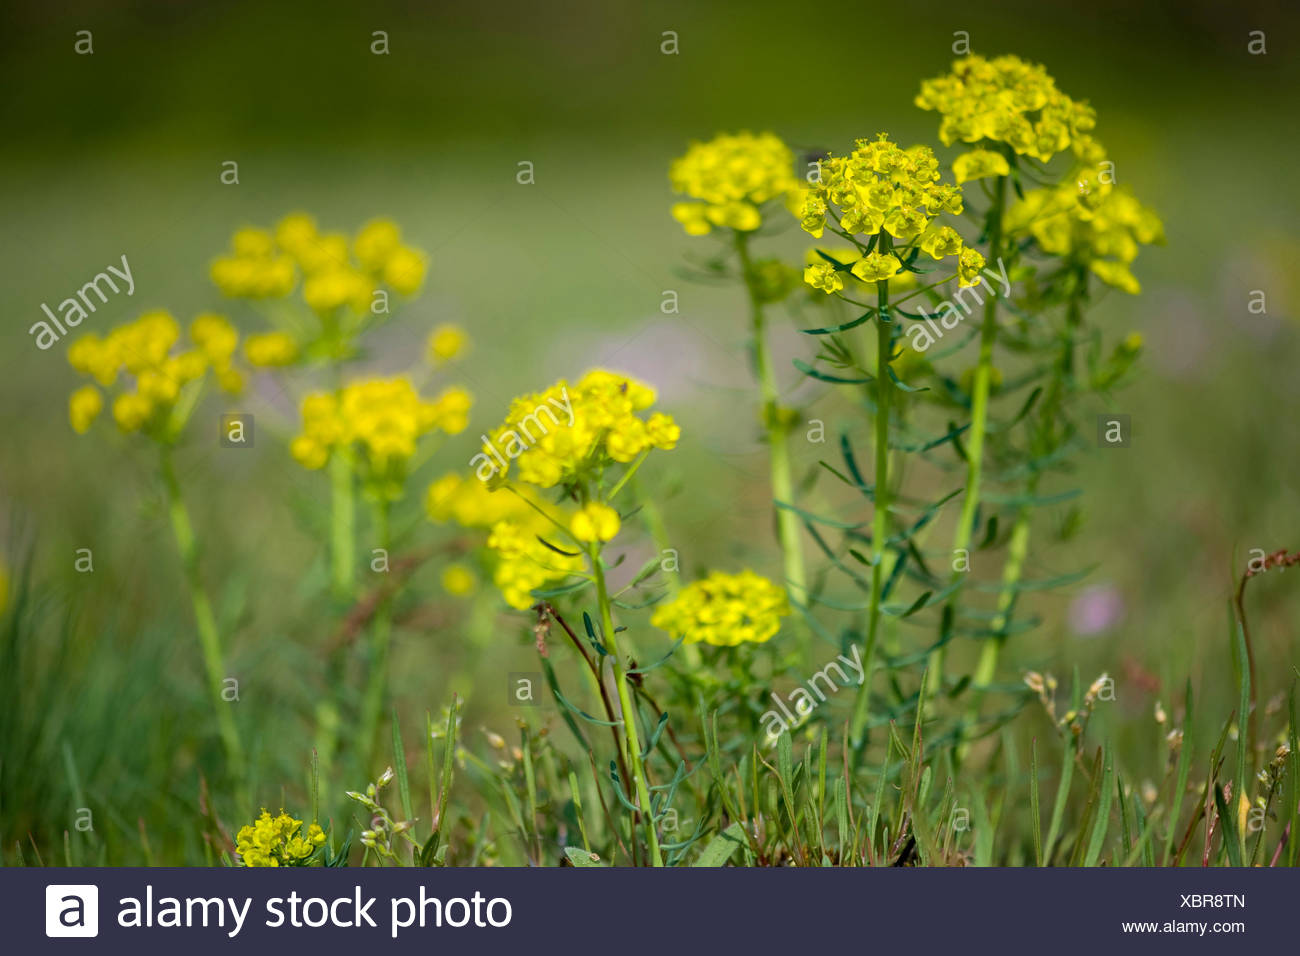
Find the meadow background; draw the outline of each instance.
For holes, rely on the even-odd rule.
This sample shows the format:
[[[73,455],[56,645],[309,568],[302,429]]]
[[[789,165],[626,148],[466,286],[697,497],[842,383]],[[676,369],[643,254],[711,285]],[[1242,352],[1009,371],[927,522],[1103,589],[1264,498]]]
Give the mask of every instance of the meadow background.
[[[658,480],[682,489],[663,506],[684,570],[749,565],[776,576],[764,456],[752,405],[740,292],[687,283],[675,271],[692,245],[669,215],[668,163],[693,139],[732,129],[773,130],[799,149],[839,148],[886,129],[900,142],[934,142],[935,118],[911,105],[919,80],[948,68],[954,31],[969,31],[972,51],[1043,61],[1067,94],[1092,101],[1119,177],[1164,219],[1169,243],[1138,260],[1143,296],[1109,295],[1094,314],[1108,331],[1139,330],[1147,342],[1139,383],[1117,395],[1112,410],[1133,416],[1133,446],[1096,452],[1080,464],[1086,521],[1076,537],[1039,556],[1031,577],[1097,565],[1089,579],[1041,602],[1042,627],[1009,645],[1001,670],[1114,675],[1118,701],[1098,716],[1138,765],[1159,755],[1152,711],[1157,698],[1168,708],[1188,675],[1220,721],[1235,704],[1224,602],[1251,549],[1297,547],[1300,364],[1295,95],[1300,18],[1282,2],[1069,5],[922,3],[803,7],[785,2],[492,4],[9,3],[0,15],[0,241],[6,278],[0,293],[0,545],[13,597],[26,570],[40,622],[0,675],[0,838],[7,849],[29,836],[50,856],[78,807],[93,806],[97,829],[74,852],[122,863],[144,860],[136,820],[145,818],[155,859],[201,863],[199,775],[215,751],[186,594],[145,448],[101,429],[80,438],[67,425],[67,340],[42,353],[26,331],[51,306],[126,253],[137,281],[134,298],[114,297],[78,330],[100,332],[155,307],[182,318],[213,308],[251,329],[249,312],[226,307],[206,271],[235,228],[306,209],[326,228],[352,231],[372,216],[393,216],[431,262],[423,296],[373,336],[367,369],[402,369],[436,323],[459,322],[476,342],[458,377],[477,397],[471,422],[407,488],[407,548],[447,536],[418,518],[426,480],[468,463],[481,430],[499,421],[510,397],[603,364],[653,382],[685,437]],[[241,677],[240,724],[253,749],[255,803],[303,805],[321,674],[316,651],[336,626],[310,607],[308,580],[325,572],[312,515],[324,507],[328,481],[295,466],[271,430],[292,428],[295,410],[267,377],[255,378],[249,398],[269,417],[252,451],[217,446],[217,404],[203,409],[178,460],[204,553],[204,577],[222,609],[231,666]],[[538,669],[526,629],[504,617],[493,642],[471,653],[431,562],[411,582],[428,604],[396,637],[394,695],[413,716],[467,696],[466,729],[509,729],[506,674]],[[1295,585],[1282,573],[1251,585],[1252,621],[1265,701],[1287,689],[1298,655]],[[788,359],[811,349],[781,316],[776,349],[782,384],[812,394]],[[255,809],[218,792],[218,812],[237,824]],[[807,240],[792,230],[775,246],[800,259]],[[75,549],[94,549],[94,574],[74,571]],[[93,30],[94,55],[74,54],[75,31]],[[1268,54],[1248,55],[1248,31],[1265,30]],[[681,315],[660,313],[664,289],[680,292]],[[373,30],[388,31],[390,55],[370,53]],[[238,161],[240,185],[220,183],[222,162]],[[1252,289],[1267,293],[1267,315],[1247,311]],[[516,184],[517,163],[534,163],[536,184]],[[677,31],[680,54],[660,53],[665,30]],[[321,783],[337,793],[365,782],[340,777]]]

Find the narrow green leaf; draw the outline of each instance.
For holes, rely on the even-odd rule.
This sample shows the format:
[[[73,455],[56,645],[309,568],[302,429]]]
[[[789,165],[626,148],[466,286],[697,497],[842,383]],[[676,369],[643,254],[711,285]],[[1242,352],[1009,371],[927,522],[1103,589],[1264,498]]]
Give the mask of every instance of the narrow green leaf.
[[[403,819],[409,821],[414,819],[414,815],[410,792],[408,774],[404,747],[401,736],[397,710],[393,707],[392,716],[392,731],[394,754],[394,767],[404,816]]]
[[[700,856],[692,865],[696,867],[720,867],[725,865],[736,849],[744,844],[745,840],[743,828],[739,822],[734,822],[728,828],[718,835],[706,845]]]

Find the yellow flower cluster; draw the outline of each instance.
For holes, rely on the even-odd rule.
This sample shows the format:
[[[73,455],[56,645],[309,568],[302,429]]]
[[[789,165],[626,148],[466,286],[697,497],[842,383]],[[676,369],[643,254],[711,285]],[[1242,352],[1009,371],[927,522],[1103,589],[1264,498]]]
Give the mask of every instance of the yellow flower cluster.
[[[601,469],[609,460],[626,464],[650,448],[673,449],[680,436],[680,428],[668,414],[654,413],[644,420],[636,414],[649,408],[657,399],[654,388],[623,375],[600,369],[590,371],[573,387],[564,379],[542,392],[517,397],[512,403],[504,424],[490,433],[488,445],[471,461],[481,479],[502,478],[515,460],[520,480],[545,488],[573,481],[589,469]]]
[[[303,832],[303,821],[295,819],[283,811],[274,818],[264,808],[253,824],[242,827],[236,836],[236,848],[242,865],[249,867],[303,866],[311,856],[325,841],[325,834],[318,824],[312,823]]]
[[[297,341],[290,335],[283,332],[267,332],[248,336],[245,341],[245,357],[251,365],[259,367],[279,367],[291,364],[297,359],[299,351]]]
[[[924,81],[915,102],[918,107],[941,113],[939,134],[943,144],[988,142],[1004,144],[1016,153],[1044,162],[1069,148],[1081,153],[1090,147],[1096,112],[1086,103],[1075,101],[1058,90],[1054,80],[1042,65],[1029,63],[1010,55],[988,59],[974,54],[954,62],[951,73]],[[977,168],[987,169],[989,161],[985,156],[967,160]]]
[[[231,393],[242,390],[243,376],[231,363],[239,341],[238,333],[225,318],[210,313],[197,316],[188,332],[193,347],[172,354],[180,338],[180,326],[166,311],[153,311],[116,328],[103,338],[93,333],[78,338],[69,348],[68,359],[73,368],[108,390],[123,378],[122,389],[112,403],[113,418],[124,432],[156,429],[165,421],[185,385],[200,379],[211,369],[221,387]],[[105,400],[95,385],[85,385],[73,392],[69,401],[69,418],[74,431],[85,433],[102,410]]]
[[[322,392],[309,394],[302,402],[303,431],[291,443],[291,454],[304,468],[323,468],[334,448],[358,446],[376,477],[398,477],[403,473],[406,463],[415,454],[418,438],[436,431],[455,435],[467,427],[472,398],[465,390],[453,386],[431,401],[422,399],[411,382],[406,377],[362,381],[349,384],[337,395]]]
[[[426,492],[425,509],[430,520],[436,523],[454,522],[465,528],[489,528],[503,520],[516,520],[536,512],[517,494],[504,490],[494,490],[484,482],[452,472],[444,475],[430,484]],[[528,495],[527,489],[520,489],[520,493]]]
[[[963,208],[961,188],[940,182],[937,158],[927,146],[903,148],[891,142],[883,132],[876,141],[858,140],[856,149],[847,157],[833,157],[824,162],[821,179],[805,195],[798,214],[803,230],[820,239],[829,220],[851,235],[875,236],[883,232],[899,243],[918,246],[935,260],[959,255],[961,285],[973,285],[984,260],[975,251],[965,247],[956,229],[933,222],[942,213],[960,214]],[[902,271],[902,260],[888,252],[874,251],[852,264],[852,274],[862,281],[875,282],[889,279]],[[805,283],[829,293],[843,289],[843,279],[832,265],[823,261],[810,265],[805,271]]]
[[[273,236],[266,230],[248,227],[238,230],[231,240],[231,254],[215,259],[210,268],[210,277],[226,296],[258,299],[284,297],[292,291],[297,281],[294,259],[278,247]]]
[[[210,277],[226,296],[242,298],[278,298],[291,294],[301,274],[303,299],[312,309],[325,314],[346,305],[359,314],[369,309],[375,289],[382,283],[402,295],[414,295],[423,283],[426,267],[423,254],[403,244],[399,227],[390,220],[375,220],[365,225],[351,242],[343,233],[321,233],[312,217],[297,212],[286,217],[272,230],[250,227],[237,231],[232,239],[230,253],[213,261]]]
[[[746,232],[758,229],[762,222],[761,206],[771,199],[788,195],[799,186],[793,168],[793,153],[775,134],[741,132],[733,134],[722,134],[707,142],[693,142],[685,154],[674,161],[670,168],[670,180],[674,191],[697,201],[676,203],[671,212],[689,235],[705,235],[715,227],[728,228]]]
[[[437,327],[430,334],[427,341],[426,348],[428,362],[436,368],[461,356],[469,349],[470,341],[467,332],[459,326],[452,324],[445,324]]]
[[[1128,190],[1098,181],[1090,175],[1077,183],[1067,182],[1055,188],[1031,191],[1008,211],[1005,222],[1009,235],[1030,233],[1043,253],[1064,257],[1085,266],[1105,283],[1130,294],[1138,294],[1141,286],[1131,270],[1131,264],[1137,257],[1140,245],[1160,244],[1164,242],[1163,225],[1154,212],[1140,203]]]
[[[804,259],[805,267],[805,274],[814,277],[825,276],[825,281],[832,286],[829,290],[820,285],[809,283],[812,287],[832,292],[844,288],[849,279],[857,280],[858,272],[863,272],[865,267],[859,268],[857,273],[852,270],[864,257],[860,249],[849,247],[832,247],[818,246],[806,250]],[[917,275],[911,272],[903,271],[889,277],[889,291],[891,296],[917,287]],[[849,267],[847,272],[837,272],[833,266],[824,271],[813,267],[830,264],[821,256],[821,251],[842,265]]]
[[[546,509],[527,488],[516,489],[517,493],[503,489],[493,490],[486,482],[452,473],[435,480],[429,487],[426,496],[426,512],[434,522],[454,521],[463,527],[490,529],[488,544],[494,558],[493,580],[510,606],[524,610],[536,602],[530,591],[555,585],[572,573],[584,570],[583,559],[560,554],[542,544],[537,537],[557,538],[557,527],[537,509]]]
[[[747,569],[738,574],[714,572],[704,579],[687,585],[673,601],[659,607],[652,617],[651,623],[677,638],[720,646],[732,646],[748,642],[760,643],[767,641],[779,632],[781,618],[791,613],[786,592],[769,580]]]
[[[528,608],[536,601],[531,592],[561,582],[570,575],[585,571],[585,560],[580,556],[559,553],[538,541],[539,534],[554,540],[556,529],[543,516],[534,517],[501,521],[492,527],[487,544],[498,560],[494,572],[494,581],[508,605],[520,609]]]

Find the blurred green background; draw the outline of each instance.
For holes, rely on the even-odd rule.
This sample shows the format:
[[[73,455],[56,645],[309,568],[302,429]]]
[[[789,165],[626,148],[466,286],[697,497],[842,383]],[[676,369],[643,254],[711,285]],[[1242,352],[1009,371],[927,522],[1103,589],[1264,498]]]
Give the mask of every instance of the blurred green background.
[[[223,304],[206,271],[235,228],[306,209],[326,228],[351,231],[373,215],[393,216],[431,260],[425,294],[374,337],[370,368],[402,370],[435,323],[460,322],[477,342],[460,378],[477,396],[472,423],[410,487],[407,547],[437,536],[417,518],[424,483],[469,461],[478,431],[498,421],[510,397],[603,362],[654,382],[687,438],[660,474],[686,488],[665,506],[687,572],[707,566],[776,568],[738,291],[685,283],[674,271],[694,245],[668,215],[667,165],[691,140],[729,129],[773,130],[801,149],[841,148],[884,129],[903,142],[934,142],[935,118],[911,105],[919,82],[948,68],[955,31],[968,31],[972,51],[1043,61],[1067,94],[1092,101],[1119,177],[1165,219],[1169,245],[1144,252],[1136,265],[1143,296],[1108,295],[1092,315],[1110,332],[1139,329],[1148,343],[1141,382],[1116,396],[1113,410],[1133,416],[1133,447],[1096,453],[1083,464],[1087,525],[1068,547],[1038,553],[1037,577],[1099,563],[1090,580],[1044,603],[1045,624],[1009,650],[1006,666],[1110,673],[1120,681],[1119,710],[1145,741],[1156,679],[1165,705],[1189,673],[1204,695],[1232,699],[1224,600],[1249,551],[1299,545],[1298,244],[1297,11],[1283,2],[1005,4],[533,3],[43,3],[11,1],[0,15],[0,238],[6,279],[1,296],[0,540],[12,575],[32,560],[34,592],[50,632],[74,635],[49,687],[0,702],[31,748],[1,754],[0,837],[61,830],[84,790],[115,795],[106,812],[124,833],[142,813],[192,814],[199,766],[193,723],[207,720],[190,614],[145,447],[99,428],[79,438],[68,427],[66,340],[42,353],[26,331],[41,313],[125,253],[137,280],[134,298],[116,297],[81,325],[96,333],[158,306],[183,318],[216,307],[253,329],[251,314]],[[196,428],[181,455],[182,476],[205,552],[205,578],[227,608],[231,666],[248,677],[240,722],[258,737],[261,802],[301,798],[318,676],[313,640],[329,632],[295,598],[322,557],[310,514],[325,505],[326,480],[293,467],[267,422],[252,453],[218,449],[213,404],[211,438]],[[504,723],[505,671],[535,669],[531,646],[508,627],[469,671],[456,627],[442,627],[398,632],[399,697],[436,713],[453,689],[471,693],[471,723]],[[1297,658],[1292,584],[1279,574],[1252,586],[1253,619],[1266,699],[1284,688]],[[811,394],[787,359],[810,348],[780,319],[783,382]],[[292,406],[260,379],[250,395],[292,427]],[[1103,627],[1078,625],[1079,599],[1104,602]],[[74,572],[74,549],[94,549],[94,576]],[[659,312],[664,289],[681,293],[681,315]],[[93,55],[74,53],[77,30],[93,31]],[[1267,55],[1248,54],[1249,31],[1265,31]],[[1267,293],[1267,315],[1249,314],[1251,289]],[[222,162],[239,163],[239,186],[221,184]],[[436,568],[415,579],[437,605]],[[518,162],[535,164],[535,185],[516,184]],[[790,234],[772,246],[797,255],[805,243]],[[388,33],[388,56],[369,51],[378,30]],[[678,54],[663,54],[664,31],[676,31]]]

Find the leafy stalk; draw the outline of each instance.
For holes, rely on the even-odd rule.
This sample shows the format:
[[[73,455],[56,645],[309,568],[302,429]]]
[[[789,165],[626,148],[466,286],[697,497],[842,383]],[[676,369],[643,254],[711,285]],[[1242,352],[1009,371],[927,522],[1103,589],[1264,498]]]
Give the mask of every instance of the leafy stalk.
[[[225,678],[224,657],[221,640],[211,604],[202,586],[199,574],[197,545],[188,511],[184,503],[169,446],[162,446],[160,458],[160,469],[166,492],[170,521],[181,559],[185,580],[193,607],[209,690],[219,731],[232,776],[241,781],[244,773],[244,756],[242,746],[230,707],[222,696],[222,683]]]
[[[888,280],[877,281],[876,410],[874,426],[875,464],[872,529],[872,571],[868,618],[868,633],[862,661],[863,675],[856,696],[850,730],[850,742],[855,749],[860,747],[868,714],[872,668],[881,620],[881,604],[885,574],[885,547],[888,540],[889,478],[889,421],[891,396],[893,387],[889,367],[892,351],[893,325],[888,312]]]
[[[762,397],[762,421],[769,449],[770,476],[773,496],[776,501],[794,504],[794,491],[789,442],[791,426],[780,405],[766,333],[763,305],[748,247],[748,236],[738,231],[735,235],[735,243],[750,304],[754,360]],[[802,605],[807,602],[805,565],[801,548],[799,519],[797,513],[778,507],[776,514],[778,540],[782,553],[785,582],[792,596]]]
[[[981,329],[978,362],[975,370],[972,397],[972,418],[966,446],[967,471],[963,504],[954,535],[952,553],[969,552],[980,498],[984,444],[988,420],[988,409],[994,345],[997,333],[997,315],[998,297],[991,294],[985,304]],[[988,212],[989,262],[996,262],[1001,257],[1003,216],[1006,198],[1008,176],[999,176],[995,187],[994,202]],[[940,644],[932,653],[929,666],[934,678],[934,692],[941,693],[943,684],[944,645]],[[948,605],[955,610],[958,591],[954,591]],[[962,572],[954,571],[954,579]]]
[[[610,652],[624,730],[625,749],[636,789],[638,809],[645,823],[648,843],[652,864],[658,868],[664,865],[642,759],[636,721],[623,662],[618,648],[611,607],[599,545],[594,543],[590,546],[589,555],[594,572],[603,637]]]

